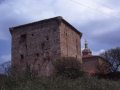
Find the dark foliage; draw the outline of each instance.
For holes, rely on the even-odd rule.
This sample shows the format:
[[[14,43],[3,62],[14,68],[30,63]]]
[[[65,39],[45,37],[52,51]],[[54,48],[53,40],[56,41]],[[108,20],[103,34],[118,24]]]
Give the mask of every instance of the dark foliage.
[[[6,75],[11,75],[11,61],[6,61],[8,62],[4,62],[4,63],[0,65],[0,73],[2,73]]]
[[[76,61],[76,60],[75,58],[64,58],[60,59],[59,59],[55,65],[56,65],[58,66],[56,67],[60,69],[58,70],[62,70],[65,72],[60,71],[59,73],[56,73],[60,75],[57,77],[48,77],[32,78],[31,75],[31,71],[30,73],[29,70],[29,64],[27,67],[27,71],[28,73],[24,76],[19,77],[13,76],[13,74],[9,76],[10,75],[3,75],[5,74],[0,75],[0,90],[118,90],[120,87],[120,73],[119,73],[114,76],[115,74],[110,73],[105,75],[100,74],[98,75],[93,75],[93,76],[85,74],[83,75],[81,73],[81,71],[77,69],[81,68],[81,65],[79,61]],[[65,66],[66,64],[67,67],[58,67],[60,65],[62,66],[62,63],[64,64],[63,66]],[[72,78],[76,78],[77,77],[79,78],[75,79],[69,79]],[[67,60],[65,61],[58,61],[60,60]],[[80,77],[77,76],[79,76],[81,75],[83,76]],[[71,77],[69,78],[65,78],[67,77]],[[63,77],[64,75],[65,77]],[[72,62],[69,62],[70,61]]]
[[[117,48],[110,49],[100,54],[100,56],[104,58],[105,60],[111,64],[111,71],[115,73],[117,73],[119,71],[120,63],[120,47],[115,47]]]
[[[54,69],[55,67],[55,72],[56,76],[63,76],[71,78],[76,78],[82,76],[81,65],[80,60],[79,62],[76,58],[72,57],[63,57],[59,59],[58,59],[54,62],[53,63]]]
[[[99,79],[105,79],[117,81],[120,80],[120,72],[115,72],[117,73],[112,72],[111,73],[103,74],[102,73],[96,74],[91,75],[94,77],[94,76],[98,78]]]

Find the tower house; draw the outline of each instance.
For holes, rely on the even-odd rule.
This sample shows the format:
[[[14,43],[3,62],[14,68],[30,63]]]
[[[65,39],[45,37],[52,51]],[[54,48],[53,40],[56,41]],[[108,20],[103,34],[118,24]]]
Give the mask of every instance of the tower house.
[[[53,68],[52,61],[56,60],[61,57],[73,57],[77,58],[80,62],[82,61],[81,50],[81,41],[82,33],[80,32],[65,20],[61,17],[59,16],[57,17],[56,17],[39,21],[22,25],[14,27],[12,27],[9,29],[12,36],[12,65],[15,66],[19,67],[19,71],[24,71],[28,68],[31,72],[33,72],[38,76],[49,76],[53,74]]]

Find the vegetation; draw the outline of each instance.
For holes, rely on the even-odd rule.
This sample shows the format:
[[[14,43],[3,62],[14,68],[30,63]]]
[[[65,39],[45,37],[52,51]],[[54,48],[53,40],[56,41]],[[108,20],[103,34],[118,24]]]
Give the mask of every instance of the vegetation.
[[[54,62],[53,61],[53,65],[55,69],[55,73],[56,75],[54,76],[63,76],[71,78],[76,78],[82,76],[83,72],[81,70],[81,62],[76,59],[77,58],[71,57],[63,57],[61,58],[60,58]]]
[[[111,75],[112,79],[107,76],[106,77],[97,75],[90,75],[85,73],[81,71],[81,66],[80,62],[76,59],[71,57],[67,58],[64,57],[59,59],[54,62],[53,63],[53,64],[55,68],[55,72],[56,76],[50,77],[39,77],[29,76],[29,69],[27,74],[26,72],[26,75],[19,77],[20,75],[16,77],[15,75],[14,77],[12,73],[11,75],[11,70],[13,73],[13,69],[12,71],[9,65],[11,64],[6,63],[2,64],[2,66],[7,72],[7,73],[3,75],[1,73],[0,78],[0,90],[118,90],[120,87],[120,79],[119,81],[120,74],[118,74],[119,77],[115,79],[114,80],[112,76]]]
[[[120,65],[120,47],[118,47],[111,49],[107,50],[99,55],[101,56],[107,61],[111,64],[111,71],[115,73],[117,73],[119,71]]]
[[[4,76],[4,80],[2,80],[1,81],[1,77],[3,79],[3,76],[0,77],[0,86],[0,90],[118,90],[120,87],[120,80],[116,81],[105,79],[99,79],[96,77],[89,76],[85,75],[85,76],[80,77],[76,79],[69,79],[65,77],[55,77],[57,78],[51,77],[52,78],[48,77],[43,77],[35,79],[15,79],[7,77]]]
[[[6,75],[10,75],[11,73],[11,61],[6,61],[8,62],[4,62],[4,63],[0,65],[0,73],[4,73]]]

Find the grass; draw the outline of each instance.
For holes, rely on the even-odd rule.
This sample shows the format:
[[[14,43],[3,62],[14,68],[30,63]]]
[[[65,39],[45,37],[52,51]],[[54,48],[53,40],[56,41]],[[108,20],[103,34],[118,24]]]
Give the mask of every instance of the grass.
[[[43,77],[35,79],[30,79],[32,80],[26,79],[15,79],[7,78],[1,81],[0,82],[0,90],[118,90],[120,87],[120,80],[116,81],[105,79],[97,79],[96,77],[88,76],[85,75],[85,76],[75,79],[71,79],[63,77],[52,78],[48,77]]]
[[[71,58],[62,58],[56,62],[55,61],[54,66],[56,70],[56,72],[54,76],[57,76],[55,77],[45,77],[35,78],[34,74],[33,76],[28,72],[25,73],[25,75],[19,74],[11,74],[13,75],[12,77],[8,77],[4,75],[0,75],[0,90],[118,90],[120,87],[120,80],[116,78],[118,78],[120,77],[120,73],[119,73],[114,76],[113,74],[107,75],[109,76],[103,75],[105,77],[103,78],[101,75],[98,75],[98,79],[96,75],[91,75],[91,76],[84,72],[81,72],[79,69],[81,65],[75,59],[70,57]],[[105,79],[106,78],[107,76],[107,79]],[[74,75],[74,79],[73,77]],[[64,59],[66,60],[63,60]],[[70,79],[71,78],[73,79]]]

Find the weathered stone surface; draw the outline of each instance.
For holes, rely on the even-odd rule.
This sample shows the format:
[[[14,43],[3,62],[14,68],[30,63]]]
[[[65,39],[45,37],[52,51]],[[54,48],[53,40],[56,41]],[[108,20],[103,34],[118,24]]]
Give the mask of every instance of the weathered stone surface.
[[[57,58],[64,57],[75,57],[82,61],[81,52],[81,44],[80,40],[83,34],[78,31],[71,25],[61,17],[56,17],[54,18],[48,19],[32,23],[10,28],[10,31],[12,35],[12,65],[17,65],[15,64],[22,66],[21,70],[26,70],[26,65],[29,66],[31,71],[36,73],[37,76],[49,76],[53,74],[53,70],[54,70],[52,63],[52,61],[56,60]]]
[[[85,55],[87,56],[83,56],[82,59],[83,69],[87,72],[92,74],[96,74],[100,73],[105,74],[110,72],[110,63],[106,61],[105,60],[105,59],[99,56]]]

